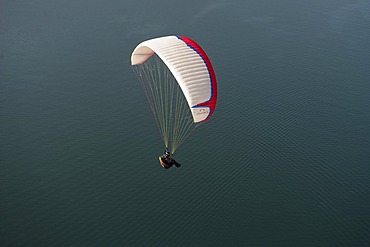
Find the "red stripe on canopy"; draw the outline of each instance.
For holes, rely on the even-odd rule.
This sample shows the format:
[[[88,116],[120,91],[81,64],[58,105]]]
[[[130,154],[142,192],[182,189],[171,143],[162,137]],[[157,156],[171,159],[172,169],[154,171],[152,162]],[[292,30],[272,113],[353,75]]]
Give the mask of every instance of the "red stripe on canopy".
[[[203,122],[207,121],[210,118],[214,111],[216,105],[217,97],[217,83],[215,73],[212,65],[209,58],[208,57],[202,48],[195,42],[189,38],[182,36],[176,36],[183,41],[191,48],[197,52],[201,57],[205,63],[209,73],[211,81],[211,98],[207,101],[197,104],[197,106],[205,106],[210,108],[210,112],[208,116],[205,120],[201,121]]]

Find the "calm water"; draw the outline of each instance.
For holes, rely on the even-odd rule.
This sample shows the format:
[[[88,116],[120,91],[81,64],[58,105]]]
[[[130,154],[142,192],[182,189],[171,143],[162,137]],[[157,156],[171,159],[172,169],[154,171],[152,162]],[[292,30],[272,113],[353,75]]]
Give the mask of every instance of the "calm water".
[[[48,1],[44,0],[24,1],[0,0],[0,246],[370,246],[370,4],[368,0],[288,1],[121,1]],[[219,101],[213,118],[201,127],[177,152],[175,158],[184,165],[179,169],[162,170],[157,159],[163,145],[141,88],[130,66],[130,53],[141,40],[170,34],[185,35],[197,41],[208,54],[213,63],[219,83]]]

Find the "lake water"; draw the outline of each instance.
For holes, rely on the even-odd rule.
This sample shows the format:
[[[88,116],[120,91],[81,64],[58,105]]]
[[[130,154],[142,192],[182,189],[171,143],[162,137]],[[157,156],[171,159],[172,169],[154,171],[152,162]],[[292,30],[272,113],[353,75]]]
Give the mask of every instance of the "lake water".
[[[0,246],[369,246],[370,239],[370,2],[366,0],[285,1],[148,1],[92,1],[0,0]],[[218,81],[219,98],[216,110],[211,120],[201,126],[176,152],[175,158],[184,165],[178,169],[163,170],[156,158],[163,152],[163,144],[141,87],[130,65],[130,55],[137,44],[146,39],[173,34],[190,37],[200,44],[212,61]]]

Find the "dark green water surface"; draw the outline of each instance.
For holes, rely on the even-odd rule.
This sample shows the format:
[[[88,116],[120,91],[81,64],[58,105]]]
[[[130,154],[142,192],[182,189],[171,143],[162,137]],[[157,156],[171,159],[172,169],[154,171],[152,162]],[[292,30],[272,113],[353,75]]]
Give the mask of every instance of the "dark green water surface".
[[[370,4],[368,0],[260,1],[148,1],[112,1],[0,0],[0,246],[370,246]],[[213,63],[218,81],[219,101],[212,119],[198,128],[191,138],[177,150],[175,157],[183,166],[179,169],[162,170],[157,158],[163,150],[163,144],[141,87],[130,66],[130,55],[137,44],[145,39],[172,34],[185,35],[197,41],[205,50]]]

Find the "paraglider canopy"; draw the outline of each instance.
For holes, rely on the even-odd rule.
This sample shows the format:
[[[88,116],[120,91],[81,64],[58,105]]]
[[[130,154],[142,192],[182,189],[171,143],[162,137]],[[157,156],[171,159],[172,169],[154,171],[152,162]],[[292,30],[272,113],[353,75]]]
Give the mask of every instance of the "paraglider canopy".
[[[216,105],[217,95],[217,85],[215,73],[208,57],[201,47],[196,43],[190,39],[183,36],[166,36],[145,41],[139,44],[134,50],[131,56],[131,65],[141,65],[150,58],[153,54],[157,54],[171,72],[179,85],[187,101],[189,107],[191,111],[194,123],[207,121],[213,113]]]

